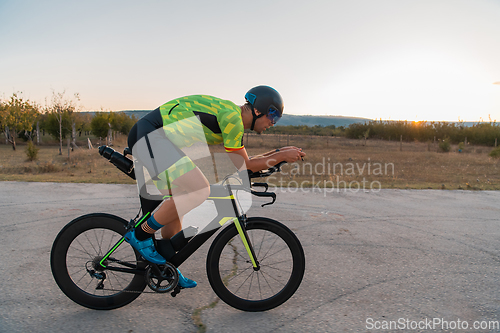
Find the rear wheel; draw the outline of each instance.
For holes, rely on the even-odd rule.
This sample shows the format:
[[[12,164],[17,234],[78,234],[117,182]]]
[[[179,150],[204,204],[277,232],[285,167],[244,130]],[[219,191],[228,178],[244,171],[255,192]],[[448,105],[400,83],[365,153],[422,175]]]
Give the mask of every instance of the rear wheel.
[[[91,214],[77,218],[64,227],[54,241],[51,253],[51,269],[56,282],[60,288],[70,299],[83,306],[93,309],[114,309],[125,305],[131,302],[140,295],[146,285],[144,274],[139,273],[135,274],[102,269],[99,263],[104,256],[125,234],[127,222],[119,217],[107,214]],[[143,269],[147,264],[140,260],[139,254],[128,243],[123,242],[104,263],[108,267],[115,267],[129,269]]]
[[[207,257],[207,273],[210,284],[217,295],[225,302],[231,306],[244,311],[265,311],[278,306],[287,301],[295,292],[301,283],[305,269],[305,256],[300,242],[293,232],[284,225],[274,220],[263,218],[250,218],[246,226],[246,230],[261,268],[255,271],[235,226],[231,225],[222,231],[213,242]]]

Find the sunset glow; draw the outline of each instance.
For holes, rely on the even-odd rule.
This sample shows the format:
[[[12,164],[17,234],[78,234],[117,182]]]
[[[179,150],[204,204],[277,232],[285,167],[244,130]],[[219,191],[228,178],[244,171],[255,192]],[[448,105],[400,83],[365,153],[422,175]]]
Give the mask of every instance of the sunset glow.
[[[231,100],[243,105],[245,92],[254,85],[266,84],[275,87],[285,98],[285,112],[290,114],[333,115],[379,119],[474,121],[482,119],[500,119],[500,37],[500,2],[487,0],[467,1],[455,0],[417,1],[381,0],[285,2],[258,1],[250,7],[246,3],[217,1],[155,2],[71,2],[60,0],[44,2],[30,0],[21,2],[8,0],[0,2],[0,30],[4,47],[0,53],[0,98],[5,100],[15,92],[23,92],[24,96],[41,104],[55,92],[80,93],[83,110],[151,110],[171,99],[185,95],[203,93]],[[263,5],[267,15],[262,15]]]

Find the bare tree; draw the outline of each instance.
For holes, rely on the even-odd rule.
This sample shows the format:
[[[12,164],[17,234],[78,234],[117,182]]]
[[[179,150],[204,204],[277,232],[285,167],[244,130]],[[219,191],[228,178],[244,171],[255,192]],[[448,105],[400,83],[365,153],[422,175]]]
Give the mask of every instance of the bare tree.
[[[64,91],[60,93],[53,92],[52,100],[52,104],[47,107],[47,111],[56,119],[58,124],[58,128],[57,133],[59,137],[59,155],[63,155],[62,154],[63,137],[65,137],[65,133],[70,133],[72,129],[72,124],[73,112],[77,111],[77,104],[80,100],[79,94],[77,93],[74,94],[74,99],[66,99],[64,96],[66,91]]]

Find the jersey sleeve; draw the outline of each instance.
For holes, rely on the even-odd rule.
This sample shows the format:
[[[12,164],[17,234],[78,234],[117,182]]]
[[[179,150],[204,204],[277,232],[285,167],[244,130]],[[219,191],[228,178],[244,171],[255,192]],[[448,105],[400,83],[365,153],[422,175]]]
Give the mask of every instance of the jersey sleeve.
[[[223,139],[223,144],[227,152],[237,151],[244,148],[243,145],[243,140],[244,128],[241,116],[241,113],[236,110],[231,110],[224,112],[220,112],[218,116],[218,120],[222,135]]]

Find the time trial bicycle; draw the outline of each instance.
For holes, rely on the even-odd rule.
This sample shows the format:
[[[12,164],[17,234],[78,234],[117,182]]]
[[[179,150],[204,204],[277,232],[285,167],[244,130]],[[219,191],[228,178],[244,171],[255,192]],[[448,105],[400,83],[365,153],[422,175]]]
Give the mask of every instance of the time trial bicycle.
[[[68,223],[57,235],[51,250],[51,269],[56,282],[65,295],[75,302],[87,308],[102,310],[113,309],[127,305],[145,291],[146,285],[155,293],[170,293],[175,297],[180,291],[177,268],[219,230],[209,249],[206,261],[206,272],[211,286],[219,298],[232,307],[245,311],[265,311],[283,304],[296,292],[303,278],[305,267],[305,256],[300,241],[290,229],[280,222],[264,217],[247,217],[241,208],[236,191],[245,191],[259,197],[272,198],[271,202],[262,205],[272,205],[276,200],[276,193],[270,192],[267,182],[230,184],[230,175],[219,184],[211,185],[209,199],[214,202],[218,215],[200,232],[195,234],[191,227],[183,230],[169,240],[155,240],[158,251],[168,262],[162,265],[150,263],[125,241],[123,236],[150,216],[163,200],[162,196],[148,196],[139,190],[141,205],[140,214],[128,222],[122,218],[111,214],[99,213],[84,215]],[[127,147],[123,155],[109,147],[101,146],[98,151],[123,172],[135,180],[139,170],[135,170],[132,160],[126,157],[131,151]],[[258,172],[247,171],[249,179],[266,177],[281,170],[282,162],[268,169]],[[262,187],[264,191],[255,191],[255,187]]]

